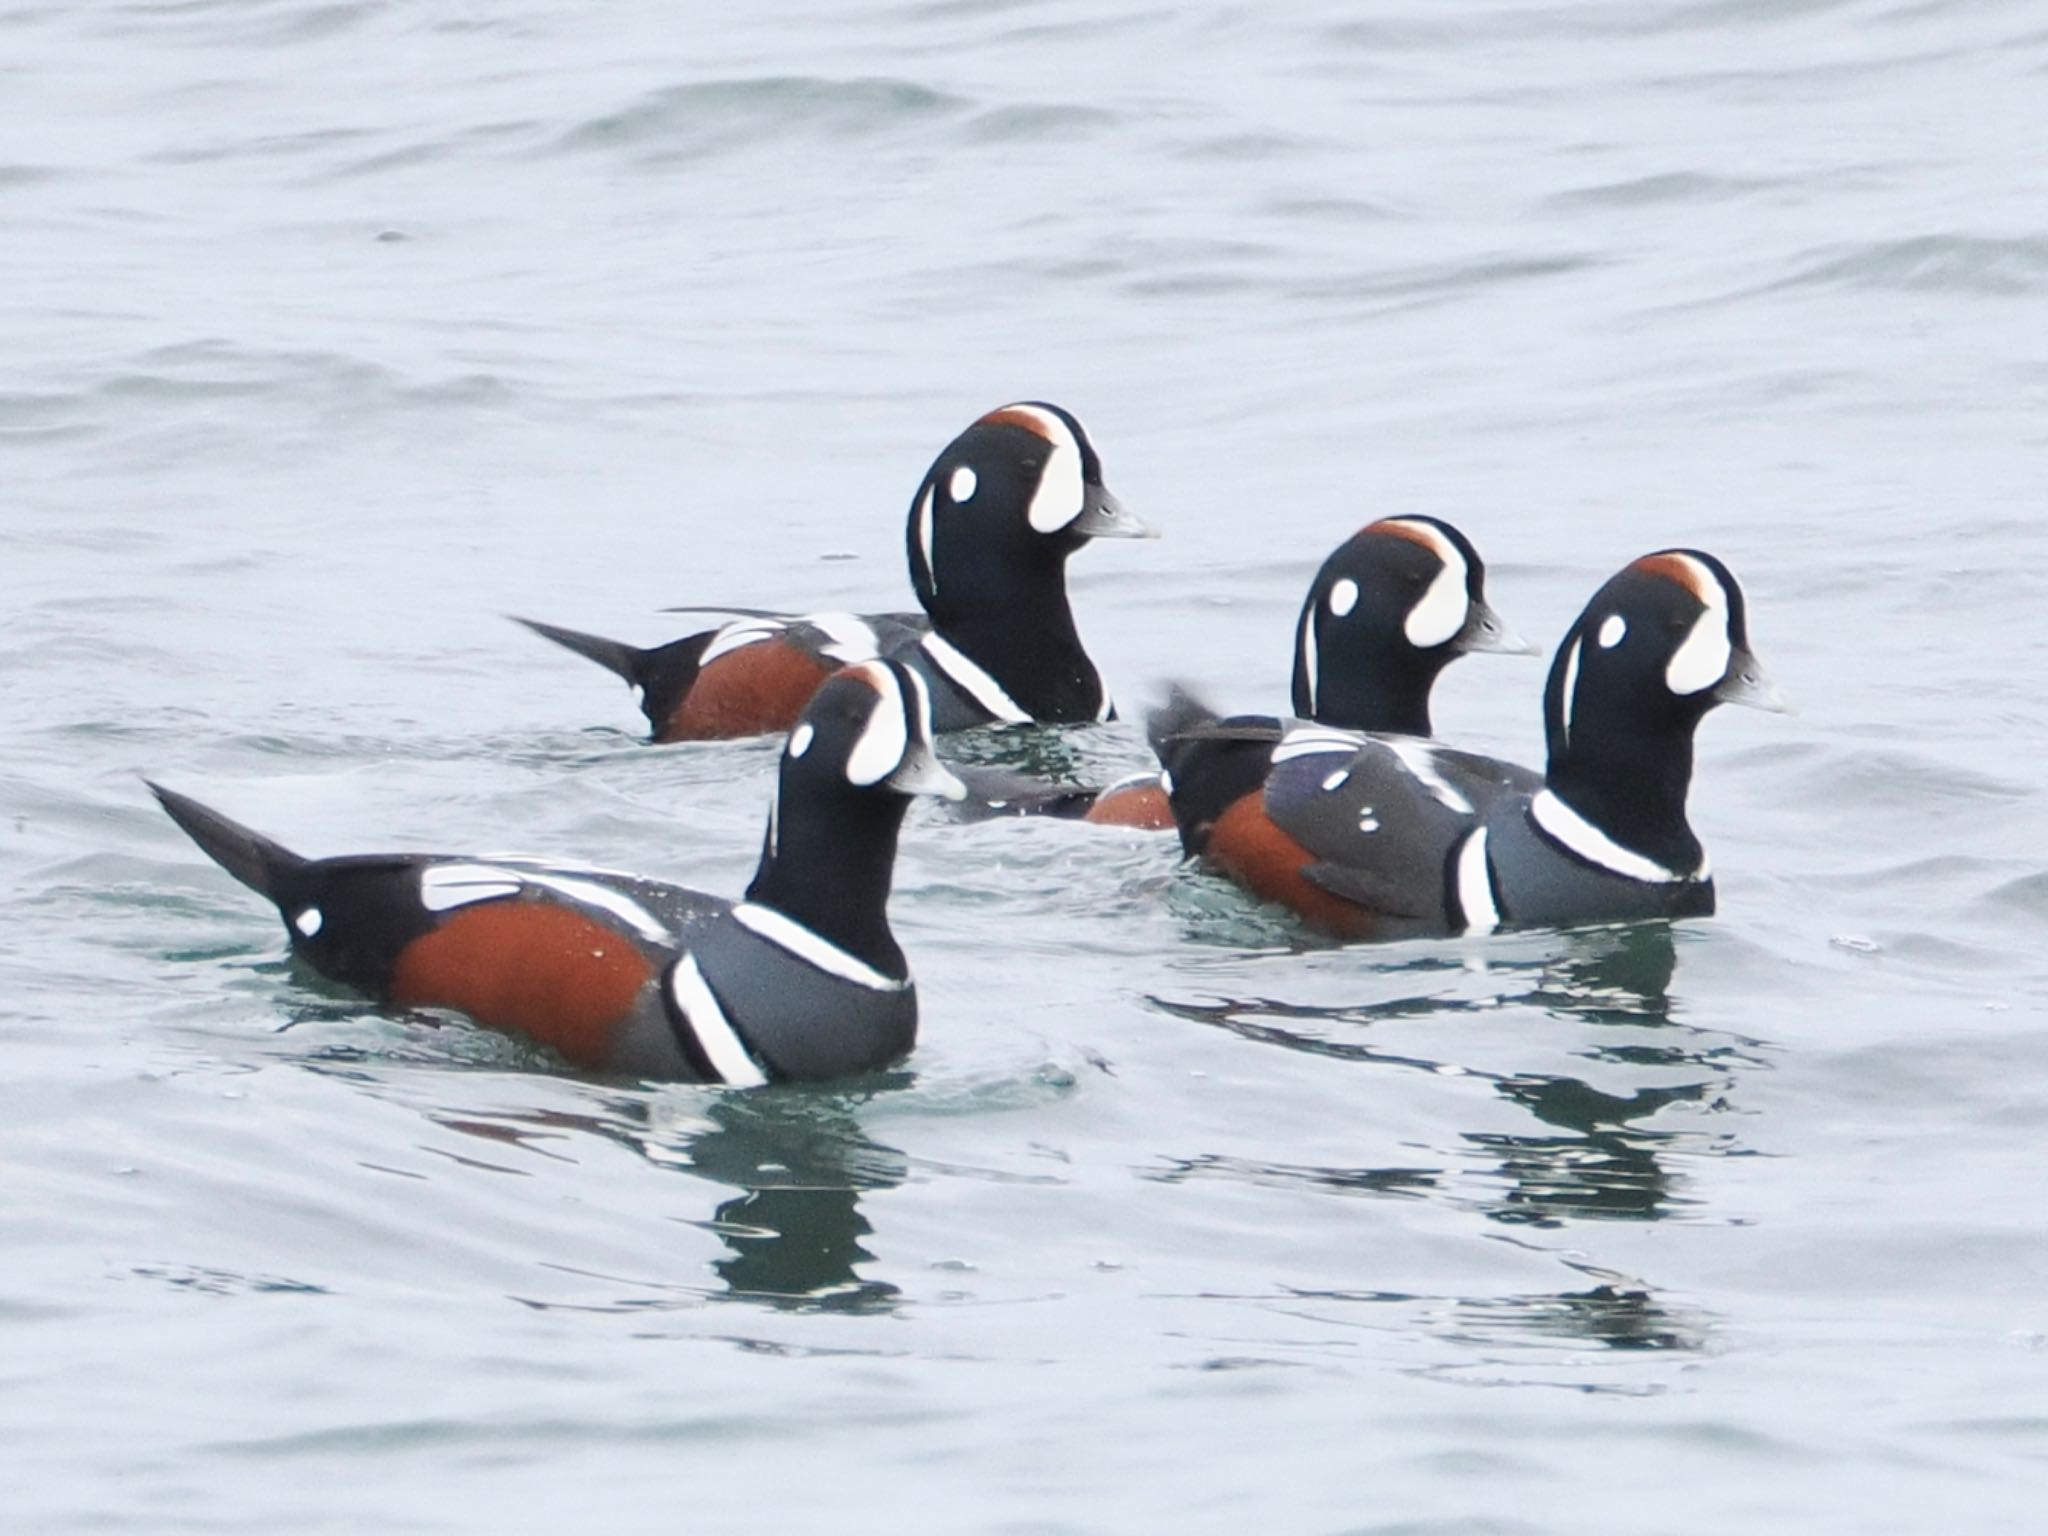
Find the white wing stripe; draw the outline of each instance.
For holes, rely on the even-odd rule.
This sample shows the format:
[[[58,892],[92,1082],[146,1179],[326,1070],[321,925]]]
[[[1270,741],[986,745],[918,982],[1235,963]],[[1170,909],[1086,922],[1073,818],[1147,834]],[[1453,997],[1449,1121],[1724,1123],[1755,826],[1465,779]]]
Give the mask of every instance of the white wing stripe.
[[[1483,936],[1493,933],[1499,926],[1500,915],[1492,893],[1487,856],[1488,830],[1482,825],[1468,836],[1459,850],[1456,868],[1457,894],[1467,935]]]
[[[671,968],[668,982],[670,994],[711,1067],[723,1083],[737,1087],[757,1087],[768,1082],[766,1074],[745,1047],[706,982],[693,956],[685,951]]]

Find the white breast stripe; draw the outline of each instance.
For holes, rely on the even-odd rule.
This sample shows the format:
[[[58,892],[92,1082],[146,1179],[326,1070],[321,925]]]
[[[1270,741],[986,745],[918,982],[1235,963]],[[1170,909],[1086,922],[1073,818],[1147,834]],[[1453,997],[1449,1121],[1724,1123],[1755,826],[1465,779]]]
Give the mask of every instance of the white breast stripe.
[[[736,1087],[756,1087],[767,1083],[767,1075],[753,1057],[725,1015],[692,955],[685,951],[671,967],[668,982],[670,994],[720,1082]]]
[[[707,645],[699,660],[699,668],[706,666],[719,657],[749,645],[770,639],[784,632],[786,627],[780,620],[746,619],[731,623],[721,628]]]
[[[1710,867],[1704,856],[1698,869],[1690,873],[1678,873],[1620,845],[1566,803],[1554,791],[1545,788],[1532,799],[1530,810],[1533,820],[1558,843],[1582,859],[1621,877],[1647,883],[1679,883],[1704,881],[1710,874]]]
[[[1277,764],[1308,756],[1336,753],[1357,754],[1366,744],[1366,739],[1362,734],[1331,727],[1310,725],[1289,730],[1272,752],[1271,762]]]
[[[742,902],[732,907],[732,916],[746,928],[814,968],[872,990],[894,992],[909,990],[910,978],[891,978],[778,911],[755,903]]]
[[[429,865],[421,870],[419,880],[421,905],[431,912],[441,912],[465,905],[517,894],[522,882],[521,875],[495,866],[471,863]]]
[[[878,637],[872,626],[856,615],[839,611],[804,615],[802,620],[830,636],[830,642],[822,648],[823,654],[843,664],[854,664],[872,659],[879,655]]]
[[[925,635],[921,644],[927,655],[943,674],[971,697],[996,720],[1006,723],[1028,723],[1034,718],[1014,701],[990,675],[936,633]]]
[[[1469,835],[1459,849],[1456,868],[1457,893],[1467,935],[1482,936],[1493,933],[1499,926],[1500,915],[1492,893],[1487,854],[1488,830],[1483,824]]]
[[[1383,744],[1420,783],[1445,807],[1461,815],[1469,815],[1474,810],[1471,802],[1442,776],[1437,767],[1433,750],[1425,741],[1413,738],[1388,736],[1381,739]]]

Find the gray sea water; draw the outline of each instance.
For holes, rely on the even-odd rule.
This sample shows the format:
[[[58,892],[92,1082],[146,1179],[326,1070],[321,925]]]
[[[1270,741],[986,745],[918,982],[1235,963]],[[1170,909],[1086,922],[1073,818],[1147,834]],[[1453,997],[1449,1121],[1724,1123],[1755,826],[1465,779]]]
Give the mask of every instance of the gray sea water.
[[[2048,533],[2048,7],[2035,0],[1406,0],[1162,6],[1119,0],[713,5],[543,0],[0,0],[0,1518],[15,1532],[725,1530],[1498,1534],[2035,1531],[2048,1454],[2048,957]],[[290,970],[273,914],[205,862],[143,794],[157,776],[312,852],[523,847],[736,892],[757,849],[773,746],[642,747],[624,690],[503,622],[512,610],[653,643],[681,632],[665,603],[903,607],[901,519],[929,456],[977,413],[1019,396],[1057,399],[1090,423],[1115,491],[1167,537],[1079,556],[1075,603],[1130,712],[1174,676],[1239,709],[1283,705],[1293,610],[1327,548],[1372,516],[1423,511],[1456,520],[1488,555],[1497,607],[1549,644],[1612,568],[1670,542],[1712,549],[1747,585],[1755,647],[1804,712],[1790,721],[1727,710],[1703,729],[1693,816],[1721,875],[1712,922],[1377,950],[1310,946],[1137,834],[918,816],[906,832],[894,915],[925,996],[924,1040],[904,1070],[857,1092],[732,1093],[587,1080],[474,1028],[375,1012]],[[1439,690],[1444,735],[1529,760],[1540,752],[1539,665],[1479,657]],[[1085,774],[1143,763],[1129,726],[1036,744]]]

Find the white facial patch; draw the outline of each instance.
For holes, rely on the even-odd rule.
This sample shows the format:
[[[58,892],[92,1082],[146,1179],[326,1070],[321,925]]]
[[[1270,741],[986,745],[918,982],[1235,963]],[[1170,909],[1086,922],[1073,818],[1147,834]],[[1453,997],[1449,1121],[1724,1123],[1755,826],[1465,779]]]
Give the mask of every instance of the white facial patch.
[[[294,915],[293,926],[303,937],[310,939],[317,935],[323,927],[324,919],[322,912],[316,907],[309,907]]]
[[[1673,655],[1666,669],[1666,685],[1673,694],[1683,696],[1695,694],[1718,685],[1726,674],[1734,649],[1729,629],[1730,607],[1727,591],[1711,570],[1690,556],[1672,556],[1682,562],[1695,574],[1695,591],[1705,605],[1688,634]]]
[[[875,690],[877,697],[866,724],[849,755],[844,772],[848,781],[856,786],[866,786],[878,783],[899,767],[909,744],[904,696],[893,672],[880,664],[861,667],[860,674]]]
[[[1628,627],[1625,619],[1619,614],[1612,614],[1603,623],[1597,635],[1597,642],[1600,648],[1611,650],[1625,638]]]
[[[815,736],[814,728],[810,722],[806,721],[800,723],[790,735],[787,745],[787,755],[793,759],[801,759],[811,746]]]
[[[1340,578],[1332,587],[1328,596],[1328,609],[1332,616],[1341,618],[1347,616],[1355,609],[1359,596],[1359,587],[1351,578]]]
[[[971,466],[961,465],[954,470],[948,484],[949,497],[957,505],[965,504],[973,498],[979,479]]]
[[[1027,523],[1041,534],[1054,534],[1074,522],[1083,512],[1084,480],[1082,455],[1078,442],[1064,420],[1054,413],[1037,406],[1021,404],[1004,407],[1002,414],[1029,418],[1051,449],[1027,512]]]
[[[1438,556],[1442,567],[1406,618],[1403,631],[1410,643],[1423,650],[1447,643],[1463,629],[1469,616],[1468,564],[1462,552],[1433,525],[1403,518],[1400,526],[1414,530]]]

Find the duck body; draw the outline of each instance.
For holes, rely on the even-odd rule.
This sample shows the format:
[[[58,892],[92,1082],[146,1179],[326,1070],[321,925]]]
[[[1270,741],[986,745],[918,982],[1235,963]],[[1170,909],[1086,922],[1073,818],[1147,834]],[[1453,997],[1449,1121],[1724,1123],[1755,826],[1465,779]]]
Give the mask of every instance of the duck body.
[[[526,1035],[588,1070],[745,1086],[838,1077],[887,1065],[910,1051],[917,1033],[917,994],[884,910],[906,795],[961,791],[931,755],[923,683],[905,669],[876,661],[848,671],[818,691],[786,748],[761,860],[744,899],[737,902],[629,873],[518,857],[410,854],[307,859],[185,796],[152,785],[165,810],[218,864],[277,905],[295,956],[319,973],[393,1007],[454,1008],[491,1027]]]
[[[655,743],[736,737],[789,730],[816,685],[839,666],[879,657],[915,668],[925,678],[932,699],[934,729],[944,732],[997,723],[1100,721],[1113,716],[1110,693],[1076,630],[1065,584],[1066,560],[1091,539],[1152,536],[1103,486],[1100,460],[1078,419],[1055,405],[1027,401],[993,410],[970,426],[933,461],[912,502],[905,532],[909,567],[922,613],[788,615],[756,610],[694,610],[737,614],[730,623],[648,649],[529,619],[517,622],[609,669],[636,688]]]
[[[1743,594],[1723,565],[1698,550],[1647,555],[1607,582],[1567,634],[1544,690],[1549,752],[1545,773],[1409,737],[1251,719],[1219,721],[1183,697],[1153,720],[1185,851],[1324,932],[1346,939],[1390,939],[1712,914],[1716,904],[1710,865],[1685,816],[1695,728],[1722,701],[1782,708],[1748,648]]]
[[[1449,522],[1427,516],[1404,516],[1378,520],[1359,530],[1327,556],[1310,582],[1294,631],[1291,696],[1297,719],[1332,727],[1426,738],[1432,733],[1431,696],[1438,677],[1454,660],[1471,653],[1534,654],[1490,606],[1484,591],[1485,565],[1469,539]],[[1178,822],[1160,775],[1142,775],[1113,785],[1077,807],[1071,798],[1050,800],[1052,814],[1075,814],[1093,823],[1169,831]],[[1277,745],[1284,728],[1277,718],[1246,716],[1227,723],[1244,733],[1227,754],[1234,763],[1221,777],[1246,789],[1263,776],[1255,740]]]

